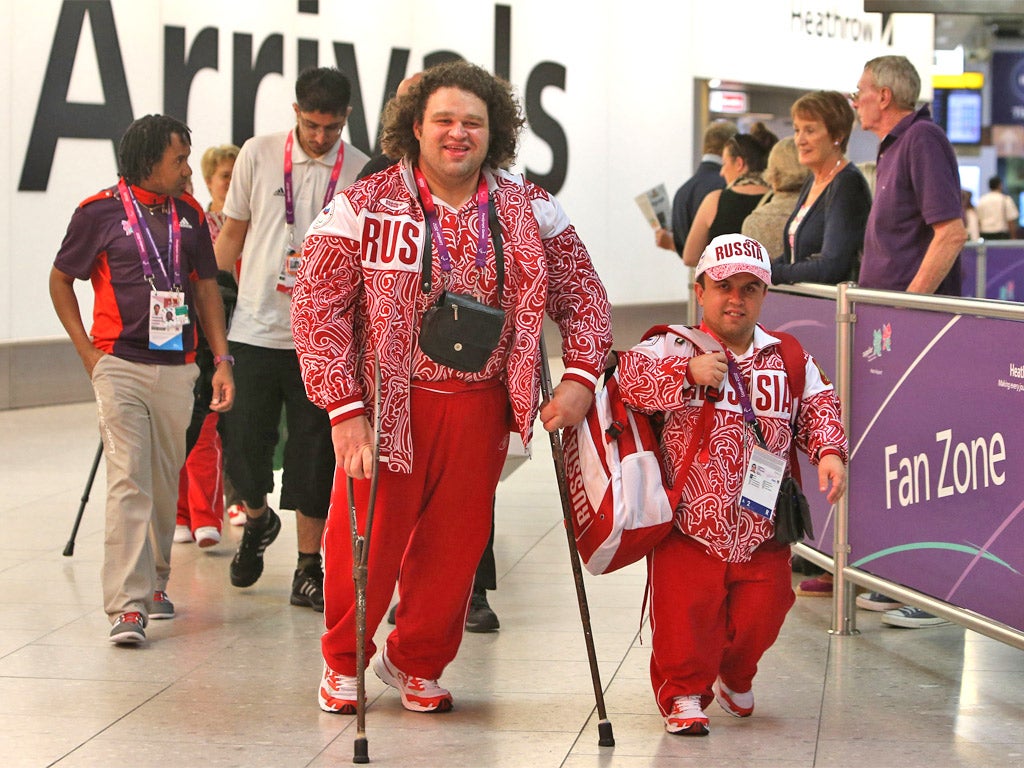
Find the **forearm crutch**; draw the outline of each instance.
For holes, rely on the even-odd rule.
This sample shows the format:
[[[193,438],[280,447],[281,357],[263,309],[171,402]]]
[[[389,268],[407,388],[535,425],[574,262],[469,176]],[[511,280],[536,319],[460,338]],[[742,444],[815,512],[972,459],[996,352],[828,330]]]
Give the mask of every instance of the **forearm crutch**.
[[[356,707],[357,723],[353,763],[360,764],[369,763],[368,744],[365,729],[365,674],[366,668],[365,647],[366,625],[366,593],[368,566],[368,556],[379,474],[379,459],[381,428],[380,408],[381,376],[379,361],[376,362],[375,387],[373,465],[367,511],[363,534],[359,536],[354,495],[354,483],[351,477],[347,477],[347,486],[352,546],[353,576],[356,600],[356,676],[357,680]]]
[[[103,452],[103,442],[101,438],[98,446],[83,494],[80,500],[80,505],[73,526],[70,536],[63,551],[63,556],[68,557],[73,556],[75,547],[75,542],[78,530],[83,517],[84,510],[89,500],[91,490]]]
[[[572,522],[572,512],[568,490],[561,436],[557,429],[549,433],[553,459],[562,507],[571,563],[574,579],[595,696],[598,718],[599,746],[614,746],[615,743],[611,724],[607,717],[594,643],[589,610],[579,555],[575,540]],[[553,396],[553,388],[544,339],[542,334],[540,342],[541,368],[541,387],[543,398],[550,401]]]

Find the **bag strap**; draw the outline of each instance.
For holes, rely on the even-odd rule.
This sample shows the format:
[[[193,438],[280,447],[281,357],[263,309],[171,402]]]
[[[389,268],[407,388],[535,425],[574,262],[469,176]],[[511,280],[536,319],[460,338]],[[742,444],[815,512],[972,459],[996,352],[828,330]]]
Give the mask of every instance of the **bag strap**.
[[[499,304],[503,296],[505,266],[500,222],[497,213],[493,195],[488,195],[488,212],[489,226],[496,262],[495,267]],[[421,289],[424,294],[429,294],[432,286],[432,265],[433,241],[431,229],[429,225],[426,229],[427,248],[422,261],[421,284]]]
[[[797,434],[796,423],[806,381],[806,371],[804,358],[805,352],[799,341],[793,336],[784,332],[773,331],[772,334],[781,341],[781,353],[791,394],[792,412],[791,428],[793,433],[790,448],[790,471],[795,480],[802,485],[801,481],[799,464],[796,447],[796,438]]]
[[[705,388],[706,394],[694,433],[703,436],[703,439],[696,439],[691,442],[684,457],[675,483],[671,488],[667,489],[674,508],[681,498],[682,488],[698,451],[709,435],[712,425],[715,405],[720,399],[720,391]],[[702,354],[708,351],[717,351],[722,349],[720,343],[711,336],[697,327],[663,325],[652,326],[643,336],[643,340],[659,335],[671,335],[688,340]]]

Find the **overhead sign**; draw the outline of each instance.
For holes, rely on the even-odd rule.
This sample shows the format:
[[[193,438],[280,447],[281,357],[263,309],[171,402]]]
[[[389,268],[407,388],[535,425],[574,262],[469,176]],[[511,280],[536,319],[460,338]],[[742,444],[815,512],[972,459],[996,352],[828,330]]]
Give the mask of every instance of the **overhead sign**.
[[[730,114],[743,114],[747,112],[749,103],[748,94],[742,91],[734,91],[712,90],[709,95],[709,108],[711,112]]]

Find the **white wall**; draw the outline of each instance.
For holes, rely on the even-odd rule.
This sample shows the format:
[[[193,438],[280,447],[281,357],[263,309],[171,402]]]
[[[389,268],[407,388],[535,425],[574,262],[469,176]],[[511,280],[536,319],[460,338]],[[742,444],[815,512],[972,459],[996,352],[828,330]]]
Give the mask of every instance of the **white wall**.
[[[540,62],[554,62],[566,68],[565,89],[545,88],[542,107],[563,129],[570,145],[566,181],[558,195],[585,240],[616,305],[681,300],[683,271],[673,254],[655,249],[650,229],[632,201],[636,193],[662,182],[672,191],[691,173],[694,79],[711,77],[805,89],[853,90],[865,60],[884,53],[907,54],[929,80],[933,37],[932,16],[898,15],[892,18],[892,46],[882,40],[882,15],[864,13],[861,0],[807,0],[788,3],[734,0],[725,13],[720,3],[631,2],[581,5],[563,0],[505,0],[511,11],[511,79],[521,95],[529,75]],[[284,35],[283,74],[266,76],[259,87],[255,113],[256,133],[289,126],[299,38],[320,40],[320,65],[333,64],[332,42],[353,43],[371,140],[384,90],[389,53],[395,47],[411,49],[408,72],[420,69],[425,53],[447,48],[490,69],[493,65],[495,3],[462,3],[456,21],[422,1],[386,0],[364,3],[321,0],[318,14],[298,13],[299,0],[241,4],[227,0],[139,2],[135,0],[74,0],[97,11],[112,10],[134,116],[163,111],[164,27],[185,27],[186,52],[203,27],[219,28],[218,69],[199,72],[191,86],[188,121],[192,130],[198,196],[206,201],[197,163],[204,148],[230,140],[233,34],[251,33],[255,49],[271,33]],[[47,294],[47,275],[73,209],[81,199],[116,181],[116,161],[109,140],[63,138],[58,141],[46,191],[17,191],[62,3],[58,0],[8,0],[0,9],[5,56],[0,59],[0,82],[8,114],[0,139],[5,182],[0,197],[0,342],[62,336]],[[74,59],[68,102],[104,102],[93,39],[87,24]],[[524,138],[517,168],[548,171],[552,161],[549,144],[528,133]],[[84,284],[79,292],[86,312],[91,311],[90,290]],[[855,20],[851,27],[831,23],[836,13]],[[852,38],[852,30],[870,30],[871,42]],[[793,19],[809,12],[813,23],[807,28]]]

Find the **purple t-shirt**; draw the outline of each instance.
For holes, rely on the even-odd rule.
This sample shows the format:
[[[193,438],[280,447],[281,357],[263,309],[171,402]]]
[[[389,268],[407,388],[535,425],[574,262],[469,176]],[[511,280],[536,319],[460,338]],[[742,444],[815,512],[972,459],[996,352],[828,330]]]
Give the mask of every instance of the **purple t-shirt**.
[[[916,275],[933,236],[932,225],[962,217],[958,164],[954,151],[943,130],[931,120],[929,110],[926,106],[901,120],[880,144],[877,161],[876,188],[866,227],[863,253],[858,283],[861,287],[904,291]],[[935,294],[960,296],[961,266],[959,256]]]
[[[181,235],[181,274],[190,323],[183,328],[183,352],[149,349],[149,315],[153,308],[150,295],[151,287],[145,278],[136,241],[130,230],[121,199],[114,187],[103,191],[83,202],[73,214],[63,242],[54,262],[56,269],[75,278],[92,281],[95,297],[91,334],[94,346],[108,353],[134,362],[177,365],[192,361],[195,355],[197,322],[192,282],[196,279],[216,278],[217,268],[208,227],[198,204],[190,198],[173,200],[179,216]],[[144,215],[162,259],[167,257],[168,226],[166,214],[159,212],[153,217],[144,207]],[[150,254],[157,290],[169,290],[162,271]],[[141,204],[154,201],[153,194],[132,187]]]

